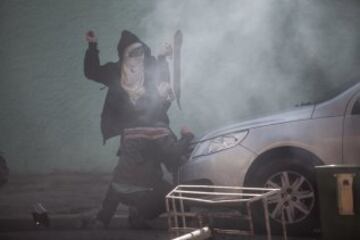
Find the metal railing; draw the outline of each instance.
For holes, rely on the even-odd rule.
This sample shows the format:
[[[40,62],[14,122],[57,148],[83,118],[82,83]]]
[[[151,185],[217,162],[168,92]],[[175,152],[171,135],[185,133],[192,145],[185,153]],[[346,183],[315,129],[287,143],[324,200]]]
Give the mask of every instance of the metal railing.
[[[263,208],[267,239],[272,240],[271,227],[269,218],[268,199],[275,196],[280,193],[280,189],[262,188],[255,188],[228,186],[202,185],[179,185],[166,195],[166,207],[168,215],[169,234],[176,239],[206,239],[213,234],[225,234],[255,236],[252,210],[254,203],[259,202],[263,204],[255,206]],[[233,219],[244,220],[248,222],[248,229],[233,228],[229,229],[220,228],[215,225],[211,226],[215,219]],[[287,234],[283,211],[282,212],[282,221],[283,239],[287,240]]]

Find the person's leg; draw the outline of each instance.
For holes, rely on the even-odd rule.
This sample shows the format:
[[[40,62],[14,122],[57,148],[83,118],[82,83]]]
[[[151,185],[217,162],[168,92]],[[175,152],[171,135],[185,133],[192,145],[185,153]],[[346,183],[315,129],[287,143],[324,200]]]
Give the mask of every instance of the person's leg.
[[[103,201],[101,210],[97,214],[96,218],[103,223],[106,228],[109,225],[112,218],[116,211],[118,205],[121,200],[121,199],[114,189],[113,190],[112,184],[110,184],[105,197]]]
[[[149,221],[154,219],[158,217],[161,213],[165,212],[165,197],[167,193],[171,190],[170,184],[166,182],[161,182],[158,186],[154,187],[154,190],[150,191],[136,192],[128,195],[131,202],[129,209],[129,223],[131,228],[138,229],[147,229],[151,228]]]
[[[158,216],[166,211],[165,204],[165,198],[166,194],[172,190],[172,185],[165,181],[159,181],[157,185],[154,186],[152,191],[138,192],[134,193],[131,197],[133,202],[133,206],[137,209],[139,215],[140,215],[146,220],[151,220],[157,218]]]
[[[116,211],[117,207],[121,203],[128,206],[132,205],[132,200],[130,192],[134,191],[129,186],[132,184],[125,184],[130,182],[136,178],[134,175],[137,170],[138,164],[140,164],[144,161],[142,153],[143,143],[142,139],[128,139],[130,140],[123,139],[121,145],[121,150],[118,151],[119,157],[118,163],[113,172],[113,178],[102,204],[102,208],[97,215],[97,219],[101,221],[106,225],[108,225]]]
[[[162,174],[160,175],[154,175],[153,178],[155,180],[152,184],[152,191],[148,191],[143,193],[137,197],[134,197],[135,206],[141,216],[142,215],[146,220],[151,220],[157,217],[166,210],[165,203],[165,198],[166,194],[172,190],[173,186],[168,182],[162,179]],[[160,164],[162,162],[166,162],[165,158],[175,157],[171,154],[168,154],[167,149],[165,149],[163,145],[172,146],[175,141],[176,143],[176,138],[173,134],[169,134],[160,138],[155,139],[148,142],[148,146],[152,146],[149,148],[145,148],[148,152],[145,154],[148,156],[146,160],[155,163],[158,168],[158,171],[162,171]]]
[[[110,183],[104,199],[102,203],[102,207],[96,216],[97,220],[101,221],[105,226],[109,225],[110,222],[112,218],[116,211],[118,205],[121,200],[121,198],[118,193],[118,191],[114,189],[113,184],[114,183],[121,181],[121,177],[122,173],[121,172],[122,164],[121,162],[123,157],[122,152],[124,150],[126,151],[123,146],[123,143],[121,143],[119,149],[117,153],[118,158],[119,157],[117,165],[114,169],[113,171],[113,175],[112,179]]]

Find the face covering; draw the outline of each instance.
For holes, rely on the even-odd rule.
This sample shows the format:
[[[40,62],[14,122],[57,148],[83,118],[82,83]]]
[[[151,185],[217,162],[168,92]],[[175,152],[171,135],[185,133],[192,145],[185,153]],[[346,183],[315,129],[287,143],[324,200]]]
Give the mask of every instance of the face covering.
[[[144,82],[144,49],[141,43],[136,43],[129,45],[124,51],[121,69],[121,86],[128,94],[132,103],[135,105],[138,99],[145,93]]]

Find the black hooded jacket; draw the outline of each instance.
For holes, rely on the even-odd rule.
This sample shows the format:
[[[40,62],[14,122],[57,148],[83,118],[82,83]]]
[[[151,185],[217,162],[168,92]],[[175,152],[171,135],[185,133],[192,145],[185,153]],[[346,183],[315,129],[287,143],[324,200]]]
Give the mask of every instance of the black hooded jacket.
[[[158,69],[169,66],[158,61],[166,61],[163,59],[157,59],[151,55],[151,49],[145,44],[135,35],[128,31],[123,31],[117,47],[119,59],[117,62],[111,62],[101,65],[99,58],[99,51],[96,43],[90,43],[85,55],[84,64],[84,71],[86,78],[90,79],[105,85],[108,89],[101,117],[101,128],[104,142],[110,138],[121,134],[122,130],[125,128],[141,126],[152,126],[157,125],[168,126],[169,119],[166,113],[171,103],[162,100],[156,88],[156,81],[160,78],[168,78],[169,69]],[[144,81],[145,93],[137,102],[135,107],[131,102],[128,93],[121,87],[121,70],[122,56],[125,48],[135,42],[139,42],[143,44],[145,50],[144,67]]]

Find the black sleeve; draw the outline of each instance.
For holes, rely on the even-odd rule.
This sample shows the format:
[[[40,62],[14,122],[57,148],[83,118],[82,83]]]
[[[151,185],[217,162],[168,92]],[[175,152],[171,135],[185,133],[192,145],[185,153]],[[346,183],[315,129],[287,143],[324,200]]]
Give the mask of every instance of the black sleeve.
[[[175,136],[171,135],[170,135],[166,138],[161,139],[159,144],[162,152],[163,153],[162,160],[162,161],[168,170],[172,171],[177,169],[180,165],[181,161],[181,157],[185,154],[188,149],[193,138],[194,138],[193,134],[188,134],[184,136],[182,136],[178,141]]]
[[[84,73],[86,77],[87,78],[103,84],[107,86],[110,84],[111,76],[111,63],[108,63],[104,65],[100,65],[99,55],[99,51],[97,48],[97,43],[89,43],[89,46],[86,52],[84,60]]]

